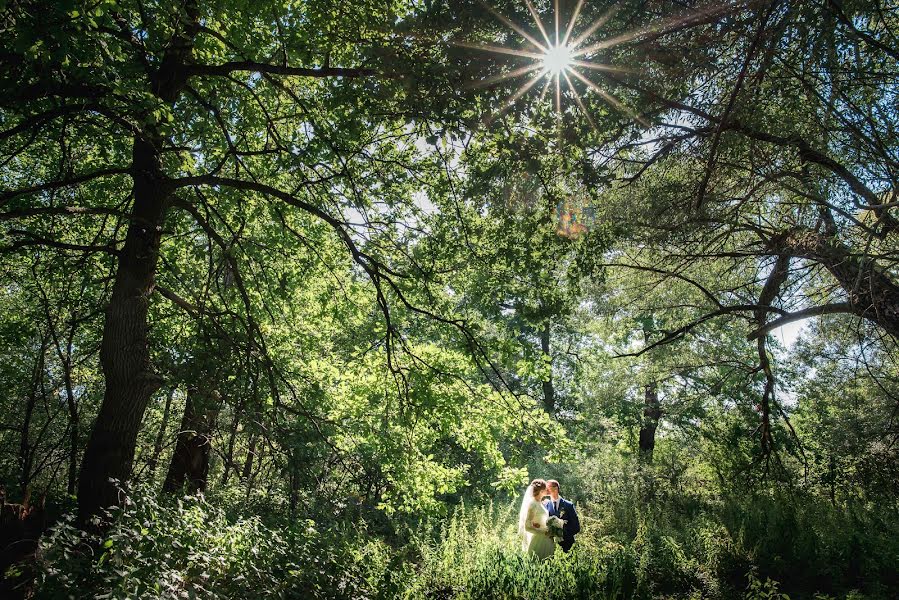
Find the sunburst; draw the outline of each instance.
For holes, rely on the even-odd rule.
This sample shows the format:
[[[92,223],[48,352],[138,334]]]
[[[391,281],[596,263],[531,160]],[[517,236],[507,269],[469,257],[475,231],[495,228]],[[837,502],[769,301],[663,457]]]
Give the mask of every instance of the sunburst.
[[[585,88],[584,93],[594,93],[615,110],[645,127],[650,124],[612,93],[586,74],[590,71],[612,73],[633,73],[632,70],[601,62],[596,57],[597,52],[649,36],[659,36],[682,28],[709,22],[740,7],[743,2],[728,2],[711,4],[687,14],[655,22],[645,27],[617,34],[603,30],[618,10],[618,5],[613,5],[584,29],[578,30],[578,20],[586,0],[579,0],[566,23],[561,24],[562,13],[559,0],[554,0],[552,17],[553,29],[548,30],[538,10],[531,0],[523,0],[541,39],[481,0],[478,0],[492,15],[522,38],[526,45],[524,49],[495,45],[456,41],[457,46],[493,53],[516,56],[529,61],[525,66],[474,82],[475,87],[492,86],[504,81],[524,77],[525,81],[504,100],[498,110],[485,119],[488,123],[505,113],[540,82],[544,82],[539,95],[541,102],[551,88],[554,93],[555,113],[561,117],[563,97],[570,98],[592,127],[596,130],[596,124],[573,81],[579,81]],[[593,39],[602,33],[608,34],[600,40]]]

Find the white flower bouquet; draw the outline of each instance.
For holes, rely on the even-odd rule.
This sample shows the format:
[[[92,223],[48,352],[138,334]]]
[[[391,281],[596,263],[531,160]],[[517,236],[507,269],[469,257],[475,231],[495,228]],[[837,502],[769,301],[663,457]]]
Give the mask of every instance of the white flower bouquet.
[[[562,541],[563,535],[563,531],[566,521],[556,516],[551,516],[547,521],[547,526],[550,536],[558,543]]]

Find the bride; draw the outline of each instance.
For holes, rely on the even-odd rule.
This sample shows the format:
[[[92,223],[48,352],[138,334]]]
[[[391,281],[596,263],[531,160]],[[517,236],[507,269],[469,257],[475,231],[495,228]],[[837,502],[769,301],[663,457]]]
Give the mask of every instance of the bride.
[[[541,498],[547,493],[547,482],[542,479],[534,479],[528,487],[524,495],[519,515],[519,534],[522,538],[522,547],[525,552],[543,559],[552,555],[555,549],[555,542],[551,536],[547,526],[548,512],[541,502]]]

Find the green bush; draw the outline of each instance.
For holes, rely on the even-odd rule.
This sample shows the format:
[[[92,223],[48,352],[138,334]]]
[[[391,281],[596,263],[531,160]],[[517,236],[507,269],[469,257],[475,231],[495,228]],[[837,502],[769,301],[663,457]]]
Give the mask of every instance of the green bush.
[[[747,498],[729,500],[721,512],[721,521],[750,556],[761,577],[775,580],[792,595],[803,594],[811,596],[815,592],[843,595],[860,588],[873,595],[886,597],[899,586],[899,577],[895,565],[899,563],[899,520],[865,506],[835,506],[826,500],[809,494],[786,495],[772,492]]]
[[[490,505],[482,509],[459,509],[447,522],[437,540],[429,543],[423,542],[425,549],[416,579],[406,594],[406,598],[521,599],[545,596],[573,598],[632,598],[637,589],[637,557],[632,551],[610,539],[590,539],[589,543],[577,544],[571,553],[565,554],[558,550],[550,560],[539,561],[523,554],[516,532],[517,508],[514,504],[502,510]]]
[[[263,523],[259,516],[241,517],[235,505],[227,510],[210,504],[201,496],[174,499],[140,490],[129,495],[123,508],[111,513],[103,536],[76,530],[70,515],[63,518],[42,541],[38,557],[38,598],[304,598],[386,598],[463,600],[557,598],[609,599],[788,598],[795,600],[888,599],[899,584],[894,564],[899,564],[899,533],[895,520],[866,507],[840,508],[812,496],[783,498],[774,492],[699,504],[691,501],[687,510],[675,495],[650,497],[644,472],[639,480],[618,479],[623,493],[605,495],[603,507],[583,501],[579,507],[583,529],[573,550],[540,562],[523,554],[517,534],[517,503],[459,508],[434,531],[424,523],[408,535],[397,533],[388,539],[367,530],[363,521],[321,524],[308,520],[289,520],[272,512]]]
[[[223,511],[207,503],[201,495],[177,499],[160,498],[143,490],[128,495],[123,508],[108,514],[109,522],[102,535],[90,534],[73,527],[73,515],[67,515],[43,538],[38,555],[38,598],[70,598],[76,589],[77,597],[146,599],[175,598],[249,599],[254,598],[349,598],[393,597],[401,579],[390,567],[391,554],[384,542],[366,535],[363,526],[325,528],[311,521],[288,522],[280,530],[263,525],[257,516],[229,520]]]

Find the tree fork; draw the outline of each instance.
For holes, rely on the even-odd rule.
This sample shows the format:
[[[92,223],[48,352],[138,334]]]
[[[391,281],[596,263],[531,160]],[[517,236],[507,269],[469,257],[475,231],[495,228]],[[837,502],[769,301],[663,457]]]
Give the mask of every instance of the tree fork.
[[[882,328],[895,339],[899,340],[899,286],[888,274],[881,270],[873,259],[853,254],[851,250],[839,240],[834,232],[828,230],[823,233],[810,230],[800,230],[789,232],[772,240],[771,247],[773,251],[811,260],[821,265],[832,275],[847,294],[846,311],[876,324]],[[833,219],[826,210],[821,212],[827,218]]]

